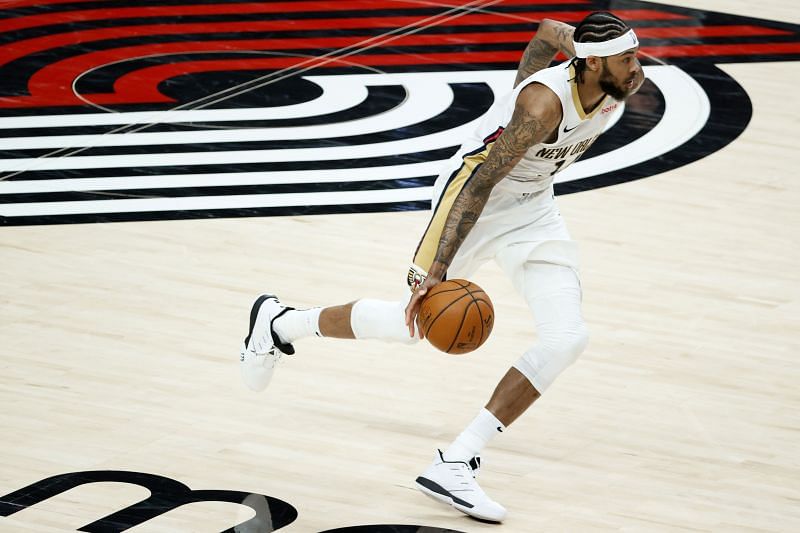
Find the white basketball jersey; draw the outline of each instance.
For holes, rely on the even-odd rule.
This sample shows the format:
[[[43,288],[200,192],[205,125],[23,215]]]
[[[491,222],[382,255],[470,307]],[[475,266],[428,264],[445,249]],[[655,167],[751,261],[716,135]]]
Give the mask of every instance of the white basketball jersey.
[[[553,143],[542,143],[532,146],[517,165],[510,171],[504,181],[507,185],[518,184],[527,192],[535,192],[549,188],[556,173],[566,168],[583,154],[603,131],[610,120],[623,111],[624,103],[607,96],[587,115],[580,102],[574,69],[568,61],[556,66],[541,70],[522,81],[513,91],[497,101],[486,114],[474,136],[464,144],[459,152],[462,156],[476,151],[493,143],[511,119],[519,92],[527,85],[537,82],[549,87],[559,97],[562,108],[562,118],[557,131],[557,137]]]
[[[553,143],[540,143],[529,148],[521,160],[493,190],[477,224],[467,237],[456,256],[461,266],[473,259],[479,262],[485,260],[488,243],[494,243],[492,250],[507,243],[558,241],[561,248],[571,240],[551,196],[543,193],[551,188],[554,175],[567,167],[586,151],[615,116],[623,111],[623,103],[607,96],[589,114],[585,113],[580,102],[573,68],[567,62],[542,70],[525,79],[512,92],[497,100],[482,119],[480,125],[448,162],[439,175],[434,186],[431,219],[415,254],[408,280],[410,286],[415,287],[420,280],[419,271],[427,272],[435,259],[450,211],[461,191],[489,156],[496,141],[511,119],[519,92],[527,85],[538,82],[550,88],[560,99],[562,110],[562,119],[558,126],[557,137]],[[548,262],[574,267],[577,263],[572,252],[563,254],[556,257],[544,255]],[[537,196],[542,202],[538,207],[531,203]],[[554,217],[544,221],[542,213],[548,213]],[[521,203],[519,195],[524,195],[526,201]],[[552,250],[552,245],[542,249]]]

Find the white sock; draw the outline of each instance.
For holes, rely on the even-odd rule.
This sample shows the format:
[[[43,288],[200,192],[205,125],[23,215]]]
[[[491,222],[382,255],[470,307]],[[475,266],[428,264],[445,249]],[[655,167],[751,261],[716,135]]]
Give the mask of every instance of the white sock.
[[[286,343],[292,343],[297,340],[306,337],[313,336],[322,337],[319,328],[319,318],[322,308],[317,307],[304,310],[289,310],[273,322],[273,328],[275,332],[282,341]]]
[[[505,431],[505,426],[487,409],[483,408],[476,417],[448,448],[444,453],[444,459],[447,461],[461,461],[466,462],[478,455],[493,437],[499,433]]]

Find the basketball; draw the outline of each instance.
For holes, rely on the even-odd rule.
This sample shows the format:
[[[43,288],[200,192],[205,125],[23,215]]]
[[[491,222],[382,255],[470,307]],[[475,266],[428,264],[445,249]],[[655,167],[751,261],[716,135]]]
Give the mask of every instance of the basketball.
[[[490,335],[494,320],[494,310],[491,300],[483,289],[474,283],[461,279],[445,280],[433,287],[423,299],[418,316],[418,323],[425,337],[435,348],[450,354],[465,354],[473,351],[482,345]]]

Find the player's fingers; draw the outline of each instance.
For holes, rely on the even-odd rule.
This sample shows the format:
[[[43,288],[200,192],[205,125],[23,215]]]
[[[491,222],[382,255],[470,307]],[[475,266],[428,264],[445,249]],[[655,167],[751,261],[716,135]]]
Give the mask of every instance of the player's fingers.
[[[413,336],[414,331],[413,324],[412,315],[413,317],[412,309],[414,301],[412,296],[411,300],[408,304],[405,310],[405,323],[409,330],[410,336]]]
[[[416,315],[418,307],[422,298],[426,291],[424,288],[420,288],[414,293],[412,295],[406,308],[406,324],[409,325],[413,320]]]
[[[419,288],[412,296],[406,308],[405,319],[411,337],[415,337],[415,320],[418,313],[418,308],[422,298],[427,291],[423,288]]]

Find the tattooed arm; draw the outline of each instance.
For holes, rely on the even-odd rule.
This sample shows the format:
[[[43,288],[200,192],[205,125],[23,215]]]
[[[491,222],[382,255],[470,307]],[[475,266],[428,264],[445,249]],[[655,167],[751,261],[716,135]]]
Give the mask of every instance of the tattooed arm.
[[[543,19],[535,35],[526,48],[521,59],[514,85],[515,87],[524,79],[538,71],[548,67],[555,56],[560,51],[570,58],[575,56],[573,41],[574,28],[567,24],[550,19]]]
[[[560,99],[550,89],[538,83],[533,83],[522,89],[517,98],[514,111],[510,121],[489,152],[485,160],[474,174],[466,183],[456,198],[448,214],[433,263],[423,284],[413,294],[406,308],[406,321],[410,334],[414,337],[414,326],[422,299],[429,289],[442,281],[448,268],[464,240],[479,218],[492,190],[518,163],[528,148],[545,140],[555,131],[562,118]]]

